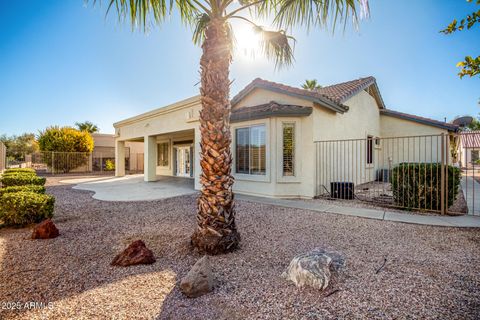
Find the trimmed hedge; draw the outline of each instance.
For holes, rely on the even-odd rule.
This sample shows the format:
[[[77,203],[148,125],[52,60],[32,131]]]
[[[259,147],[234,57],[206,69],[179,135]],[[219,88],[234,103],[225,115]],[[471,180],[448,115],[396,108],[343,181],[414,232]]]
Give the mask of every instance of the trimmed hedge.
[[[392,187],[394,200],[396,205],[408,208],[414,208],[432,210],[441,210],[441,163],[402,163],[393,168],[392,173]],[[457,196],[460,182],[460,169],[452,166],[447,166],[448,170],[448,207],[452,205]]]
[[[22,192],[17,192],[7,193],[0,197],[0,220],[2,220],[5,225],[22,226],[33,223],[37,223],[53,216],[55,198],[49,195],[41,194],[30,192],[20,191]]]
[[[28,192],[32,192],[42,194],[44,194],[46,190],[44,186],[34,185],[25,185],[23,186],[13,186],[2,188],[0,188],[0,197],[4,194],[8,193],[25,191]]]
[[[8,175],[3,175],[1,179],[0,180],[4,188],[5,187],[15,186],[32,185],[38,185],[42,186],[45,185],[46,180],[47,179],[43,177],[39,177],[35,175],[27,174],[6,174]]]
[[[2,174],[2,177],[12,176],[16,176],[20,175],[25,176],[37,176],[35,172],[6,172]]]
[[[34,173],[35,175],[36,171],[34,169],[28,168],[9,168],[11,169],[6,169],[4,172],[4,174],[13,173]]]

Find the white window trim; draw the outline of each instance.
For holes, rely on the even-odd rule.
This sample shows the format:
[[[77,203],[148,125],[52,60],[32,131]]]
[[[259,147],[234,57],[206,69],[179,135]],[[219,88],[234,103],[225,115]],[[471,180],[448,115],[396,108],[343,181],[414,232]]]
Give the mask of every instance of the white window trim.
[[[232,143],[231,147],[232,157],[232,174],[236,180],[241,181],[270,182],[271,181],[270,168],[270,152],[271,146],[270,123],[271,123],[270,119],[261,119],[257,120],[235,123],[231,124],[231,129]],[[259,125],[264,125],[266,133],[265,141],[266,145],[266,170],[265,175],[252,175],[248,174],[236,173],[236,129],[252,127],[253,126],[257,126]]]
[[[301,169],[301,119],[295,118],[281,117],[283,118],[277,118],[276,124],[277,146],[276,150],[277,162],[277,183],[301,183],[301,178],[302,174]],[[295,124],[294,140],[295,145],[294,164],[294,176],[284,176],[283,173],[283,124]]]

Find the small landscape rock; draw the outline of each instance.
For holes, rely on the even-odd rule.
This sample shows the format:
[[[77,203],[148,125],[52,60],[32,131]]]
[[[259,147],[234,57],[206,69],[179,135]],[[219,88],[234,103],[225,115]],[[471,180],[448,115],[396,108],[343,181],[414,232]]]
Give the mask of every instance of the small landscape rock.
[[[122,252],[115,257],[111,264],[115,266],[128,266],[142,264],[153,264],[156,260],[154,256],[152,251],[147,248],[145,244],[142,240],[137,240],[132,243]]]
[[[182,280],[180,284],[180,290],[187,296],[192,298],[197,297],[212,291],[214,284],[214,280],[210,265],[208,256],[205,256],[198,260],[186,276]]]
[[[328,287],[331,277],[331,267],[333,264],[334,270],[344,266],[344,260],[342,256],[337,253],[324,251],[326,250],[318,249],[305,254],[298,255],[292,259],[287,269],[282,275],[282,277],[295,283],[297,287],[309,286],[320,290],[324,290]]]
[[[59,236],[59,231],[51,219],[47,219],[40,223],[35,226],[32,235],[32,239],[48,239],[55,238]]]

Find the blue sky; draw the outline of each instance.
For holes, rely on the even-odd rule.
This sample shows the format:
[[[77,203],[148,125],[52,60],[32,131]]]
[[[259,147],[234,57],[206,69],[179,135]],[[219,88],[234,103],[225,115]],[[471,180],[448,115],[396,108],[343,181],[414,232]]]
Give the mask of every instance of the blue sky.
[[[113,133],[113,122],[198,94],[200,49],[191,43],[191,32],[174,17],[168,23],[145,34],[139,31],[132,32],[129,24],[119,24],[114,13],[105,19],[105,7],[86,5],[83,0],[16,1],[1,0],[2,4],[0,14],[0,133],[13,134],[38,131],[50,125],[72,125],[77,121],[89,120],[99,125],[102,133]],[[480,77],[458,79],[455,64],[468,54],[479,55],[480,27],[448,36],[438,32],[453,19],[474,11],[478,7],[463,0],[408,0],[404,1],[382,0],[370,0],[371,18],[361,22],[359,32],[349,28],[344,32],[340,30],[334,34],[324,30],[315,30],[308,33],[301,30],[293,30],[297,41],[295,49],[296,62],[292,68],[275,71],[274,64],[257,55],[256,60],[237,52],[231,70],[232,96],[256,77],[298,86],[306,79],[316,78],[320,84],[325,85],[371,75],[375,76],[386,104],[388,108],[441,120],[459,115],[479,113]]]

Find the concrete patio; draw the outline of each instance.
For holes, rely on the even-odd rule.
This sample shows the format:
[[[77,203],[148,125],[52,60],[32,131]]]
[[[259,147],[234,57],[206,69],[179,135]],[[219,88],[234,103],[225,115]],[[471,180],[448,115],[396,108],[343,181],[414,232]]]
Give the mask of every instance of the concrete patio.
[[[98,177],[75,179],[62,180],[61,183],[70,184],[77,184],[72,188],[80,190],[86,190],[95,192],[92,198],[105,201],[147,201],[168,198],[195,193],[193,179],[167,176],[157,176],[157,181],[153,182],[145,182],[143,174],[137,174],[135,175],[129,175],[122,177]]]

